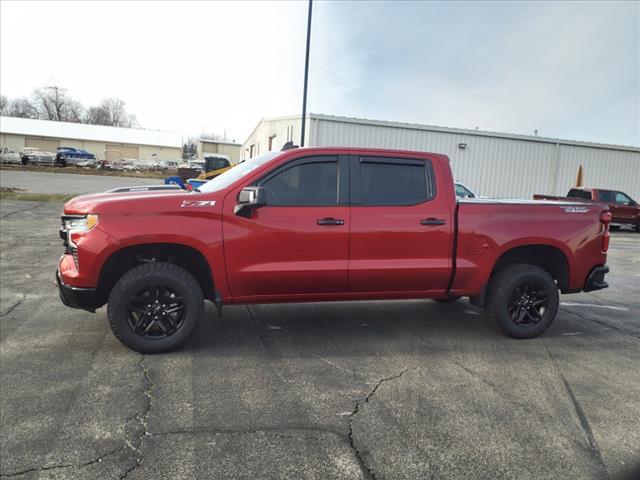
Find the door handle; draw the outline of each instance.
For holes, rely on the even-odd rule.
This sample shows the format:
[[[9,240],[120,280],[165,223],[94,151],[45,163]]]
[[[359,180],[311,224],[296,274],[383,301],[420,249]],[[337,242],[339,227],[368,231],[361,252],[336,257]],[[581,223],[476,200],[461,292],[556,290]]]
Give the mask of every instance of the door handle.
[[[344,225],[344,220],[330,217],[325,217],[327,218],[318,219],[317,222],[318,225]]]
[[[422,219],[420,222],[421,225],[432,226],[444,225],[446,223],[445,220],[431,217],[426,219]]]

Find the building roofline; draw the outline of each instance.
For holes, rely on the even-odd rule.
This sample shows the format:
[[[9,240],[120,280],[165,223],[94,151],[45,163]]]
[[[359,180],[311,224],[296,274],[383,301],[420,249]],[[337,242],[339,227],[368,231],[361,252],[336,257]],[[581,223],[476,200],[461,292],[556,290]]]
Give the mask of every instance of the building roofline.
[[[403,128],[408,129],[458,134],[465,135],[489,137],[519,140],[535,142],[548,143],[596,148],[630,151],[640,153],[640,147],[573,140],[527,135],[479,130],[464,129],[429,125],[356,118],[312,113],[308,117],[311,119],[368,125]]]
[[[84,124],[73,122],[63,122],[40,119],[30,119],[0,116],[0,133],[33,137],[55,138],[63,140],[75,140],[157,147],[170,148],[182,148],[183,138],[182,134],[175,132],[96,125]]]
[[[223,145],[237,146],[241,147],[243,145],[239,143],[210,139],[199,139],[199,142],[208,143],[222,144]]]
[[[640,153],[640,147],[628,145],[609,144],[547,137],[480,130],[464,129],[403,122],[397,122],[332,115],[309,113],[307,118],[309,119],[378,126],[447,133],[463,135],[508,139],[525,141],[597,148],[613,150],[629,151]],[[300,120],[301,115],[294,115],[292,116],[286,116],[267,118],[262,118],[254,128],[247,139],[251,137],[263,122],[283,120]]]

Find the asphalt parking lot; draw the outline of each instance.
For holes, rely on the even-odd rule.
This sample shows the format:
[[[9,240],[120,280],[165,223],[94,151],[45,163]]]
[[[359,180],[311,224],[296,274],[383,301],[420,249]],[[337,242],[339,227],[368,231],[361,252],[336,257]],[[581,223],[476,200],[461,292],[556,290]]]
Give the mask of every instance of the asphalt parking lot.
[[[6,188],[10,187],[23,189],[33,193],[56,194],[80,194],[106,191],[118,187],[126,187],[144,185],[154,185],[164,183],[161,179],[96,175],[82,175],[67,173],[51,173],[15,170],[0,170],[0,187]]]
[[[121,346],[109,331],[104,307],[95,314],[65,308],[58,299],[53,273],[62,248],[57,232],[61,203],[5,201],[1,203],[0,389],[1,477],[26,479],[57,478],[346,479],[500,479],[527,478],[594,479],[628,477],[640,461],[640,235],[629,231],[614,232],[611,244],[609,290],[565,297],[556,322],[543,337],[526,341],[507,339],[466,301],[444,306],[431,301],[371,302],[225,307],[221,320],[209,304],[206,317],[184,348],[171,354],[142,356]]]

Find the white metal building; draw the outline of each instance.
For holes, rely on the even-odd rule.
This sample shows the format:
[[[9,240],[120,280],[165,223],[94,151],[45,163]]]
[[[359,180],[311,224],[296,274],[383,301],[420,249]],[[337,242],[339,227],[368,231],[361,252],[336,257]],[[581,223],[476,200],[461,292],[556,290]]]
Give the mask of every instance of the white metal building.
[[[507,198],[530,198],[535,193],[563,195],[574,185],[579,165],[584,167],[583,185],[624,191],[640,202],[640,147],[613,145],[475,130],[471,130],[313,114],[309,114],[306,121],[305,146],[346,146],[401,149],[441,153],[449,156],[455,178],[465,183],[480,195]],[[300,142],[301,116],[262,119],[242,146],[241,159],[248,159],[270,150],[279,150],[286,141]]]
[[[139,129],[115,127],[43,120],[8,117],[0,117],[0,147],[6,147],[19,153],[26,147],[55,152],[58,147],[72,147],[86,150],[96,155],[96,159],[113,161],[123,159],[152,160],[179,160],[182,155],[182,135],[178,133]]]
[[[216,154],[226,156],[234,164],[239,162],[240,158],[241,144],[219,140],[205,139],[201,138],[198,142],[197,151],[197,157],[202,158],[207,154]]]

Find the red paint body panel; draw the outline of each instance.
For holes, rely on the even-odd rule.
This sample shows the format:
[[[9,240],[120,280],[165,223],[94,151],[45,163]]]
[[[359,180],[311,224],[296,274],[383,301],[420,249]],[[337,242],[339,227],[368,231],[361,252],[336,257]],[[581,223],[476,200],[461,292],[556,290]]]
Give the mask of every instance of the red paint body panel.
[[[603,228],[598,219],[602,206],[572,202],[587,209],[579,213],[567,213],[562,204],[549,202],[510,203],[486,201],[456,203],[453,181],[447,157],[439,154],[386,150],[335,148],[306,148],[288,150],[263,164],[225,189],[210,193],[160,193],[146,192],[88,195],[72,199],[65,207],[65,214],[97,214],[100,222],[92,231],[72,236],[78,248],[78,269],[70,255],[63,255],[59,267],[62,283],[73,287],[94,288],[98,285],[101,270],[110,256],[124,248],[144,244],[177,244],[190,247],[201,253],[212,271],[215,288],[225,303],[291,302],[328,300],[443,297],[449,295],[477,295],[486,284],[497,259],[511,248],[526,245],[546,245],[556,247],[564,254],[569,264],[571,289],[581,289],[592,267],[605,264],[606,255],[601,252]],[[253,210],[249,218],[236,215],[234,211],[239,191],[288,161],[316,155],[391,156],[431,161],[437,185],[436,197],[413,206],[355,206],[343,205],[303,207],[264,206]],[[316,220],[330,216],[344,220],[342,225],[320,226]],[[421,225],[420,220],[434,217],[445,222],[441,225]]]
[[[606,264],[606,254],[602,252],[602,227],[598,219],[603,206],[593,204],[584,206],[587,212],[568,214],[563,210],[566,205],[549,203],[532,206],[528,204],[509,204],[493,205],[489,203],[470,203],[462,202],[459,208],[457,270],[452,290],[455,295],[474,295],[486,284],[494,265],[501,255],[516,247],[531,245],[543,245],[555,247],[563,253],[567,260],[569,268],[569,289],[579,289],[583,287],[588,274],[594,266]]]

